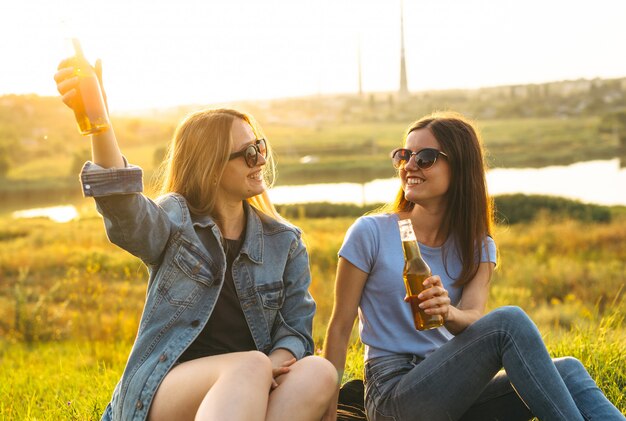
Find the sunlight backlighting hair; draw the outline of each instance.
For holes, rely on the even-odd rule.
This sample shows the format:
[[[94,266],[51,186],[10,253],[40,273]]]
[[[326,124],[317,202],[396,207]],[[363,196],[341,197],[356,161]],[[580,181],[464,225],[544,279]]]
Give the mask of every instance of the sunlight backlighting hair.
[[[210,109],[192,113],[179,124],[170,143],[164,164],[164,170],[159,184],[161,194],[174,192],[182,195],[187,200],[189,208],[193,213],[210,215],[214,218],[217,196],[217,190],[233,146],[231,128],[234,120],[238,118],[248,123],[257,138],[265,137],[259,126],[250,115],[231,109]],[[247,199],[250,204],[262,212],[275,218],[280,218],[265,190],[263,193]],[[275,176],[274,161],[270,145],[268,141],[268,154],[263,174],[268,188],[272,185]]]
[[[441,150],[447,154],[451,172],[451,181],[446,196],[447,204],[442,227],[447,236],[453,235],[461,258],[463,269],[456,282],[457,285],[464,285],[472,279],[478,270],[479,261],[476,257],[480,255],[482,240],[485,236],[493,236],[493,199],[488,195],[483,145],[480,136],[470,121],[460,114],[453,112],[438,112],[424,117],[410,125],[404,137],[403,146],[408,135],[415,130],[429,129],[439,143]],[[410,212],[416,204],[405,199],[404,191],[401,186],[394,200],[376,211],[382,213]]]

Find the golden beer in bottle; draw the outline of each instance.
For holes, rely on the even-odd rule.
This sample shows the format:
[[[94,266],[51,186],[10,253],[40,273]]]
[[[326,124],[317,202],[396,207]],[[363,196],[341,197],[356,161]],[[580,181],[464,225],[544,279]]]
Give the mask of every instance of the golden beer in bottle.
[[[74,47],[75,55],[74,61],[75,75],[79,80],[78,84],[76,102],[73,108],[76,120],[81,134],[86,135],[98,133],[105,131],[110,127],[108,113],[98,78],[94,69],[88,62],[84,55],[78,39],[73,38],[72,41]]]
[[[417,240],[410,219],[398,220],[405,263],[403,273],[404,281],[408,298],[410,303],[415,326],[417,330],[426,330],[436,328],[443,325],[443,317],[440,315],[430,315],[425,313],[419,306],[421,300],[417,297],[425,288],[422,281],[431,276],[431,271],[428,265],[422,258]]]

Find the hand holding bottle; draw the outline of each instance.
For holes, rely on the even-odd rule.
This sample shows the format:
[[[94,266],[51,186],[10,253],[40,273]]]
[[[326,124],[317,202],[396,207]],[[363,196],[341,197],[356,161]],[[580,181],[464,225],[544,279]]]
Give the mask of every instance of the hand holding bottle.
[[[429,316],[442,316],[444,321],[447,320],[451,302],[447,291],[443,285],[441,279],[438,275],[434,275],[426,278],[422,283],[424,290],[417,295],[419,302],[418,306]],[[408,293],[404,300],[410,303],[411,301]]]
[[[96,62],[95,68],[91,66],[84,56],[78,40],[73,39],[75,56],[64,60],[59,64],[57,72],[54,77],[57,84],[57,89],[62,96],[63,102],[73,110],[81,133],[85,135],[101,133],[109,129],[110,125],[105,96],[101,84],[102,67],[100,61]]]
[[[433,305],[438,305],[432,298],[441,294],[441,290],[445,291],[445,296],[447,299],[447,291],[444,290],[439,276],[432,276],[431,270],[427,263],[423,261],[410,218],[398,221],[405,263],[403,274],[407,294],[405,301],[410,303],[414,319],[414,323],[417,330],[424,330],[436,328],[442,326],[444,322],[443,314],[438,311],[433,311]],[[444,310],[447,317],[448,306]],[[426,307],[430,311],[425,311]],[[437,287],[434,286],[438,283]]]
[[[103,168],[125,168],[125,162],[117,142],[114,130],[110,124],[106,103],[106,99],[101,83],[102,68],[101,63],[97,60],[95,67],[91,66],[85,58],[79,44],[75,41],[74,46],[76,55],[61,61],[54,77],[58,90],[62,97],[63,102],[74,111],[75,117],[82,135],[91,134],[92,154],[92,161]]]

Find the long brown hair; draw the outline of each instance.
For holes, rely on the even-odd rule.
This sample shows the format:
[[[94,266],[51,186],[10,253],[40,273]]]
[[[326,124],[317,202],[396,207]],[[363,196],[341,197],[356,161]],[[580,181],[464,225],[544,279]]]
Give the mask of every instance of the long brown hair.
[[[160,184],[160,194],[173,192],[181,194],[186,199],[189,209],[195,214],[207,214],[215,217],[216,195],[219,184],[233,146],[231,128],[234,120],[238,118],[249,124],[257,138],[264,137],[260,128],[250,115],[231,109],[209,109],[190,114],[179,124],[169,145]],[[280,218],[265,191],[263,193],[247,199],[249,203],[264,213],[276,218]],[[273,182],[275,173],[273,155],[268,141],[268,155],[264,169],[264,177],[269,188]]]
[[[406,138],[411,132],[421,129],[429,129],[438,142],[442,151],[447,154],[451,172],[451,182],[446,195],[447,204],[443,220],[442,228],[447,237],[452,235],[461,259],[462,270],[454,285],[461,286],[469,282],[476,274],[480,263],[481,248],[485,237],[493,235],[493,201],[488,194],[486,180],[486,169],[483,146],[480,136],[472,123],[462,115],[452,112],[442,112],[429,115],[411,124],[405,134],[403,144],[406,144]],[[394,201],[381,208],[381,212],[410,212],[416,205],[406,199],[401,186]],[[444,262],[447,253],[444,248]]]

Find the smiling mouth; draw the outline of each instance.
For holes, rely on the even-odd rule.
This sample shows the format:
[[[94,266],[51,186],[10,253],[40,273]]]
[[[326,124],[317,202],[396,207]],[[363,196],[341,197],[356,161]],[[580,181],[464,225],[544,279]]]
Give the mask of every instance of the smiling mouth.
[[[406,184],[410,186],[413,185],[417,185],[421,184],[425,182],[425,179],[417,177],[407,177],[406,180]]]
[[[254,180],[259,180],[259,181],[263,179],[262,175],[262,171],[258,171],[248,176],[247,178]]]

